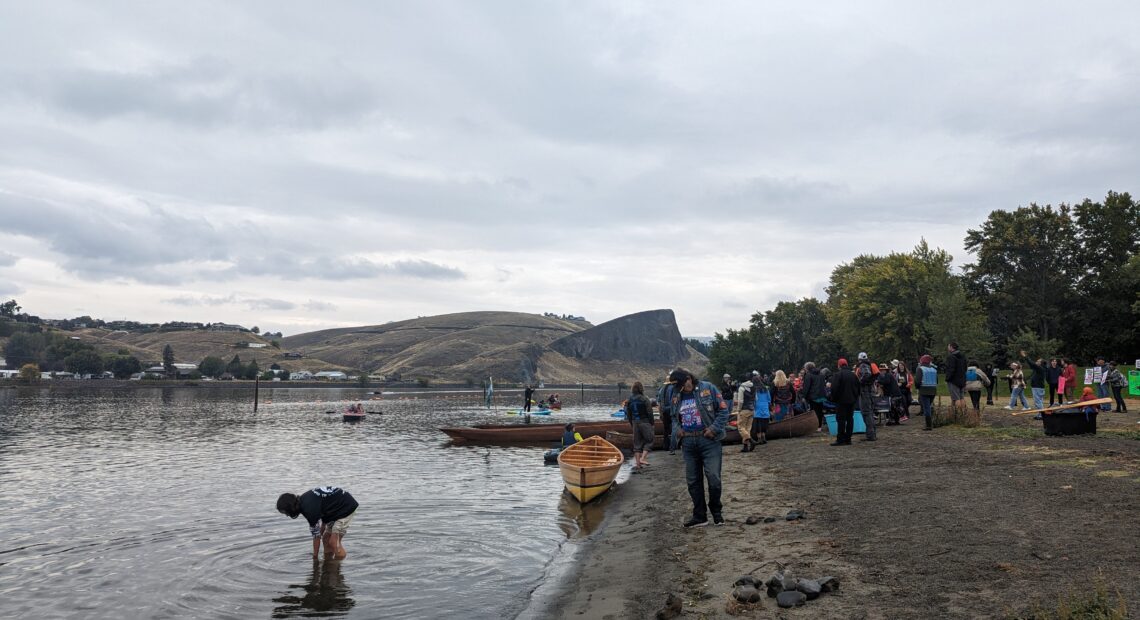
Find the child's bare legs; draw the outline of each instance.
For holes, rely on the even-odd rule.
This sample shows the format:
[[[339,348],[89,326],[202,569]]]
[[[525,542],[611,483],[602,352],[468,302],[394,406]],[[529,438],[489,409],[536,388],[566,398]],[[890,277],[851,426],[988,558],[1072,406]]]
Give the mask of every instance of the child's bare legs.
[[[325,555],[330,556],[336,559],[341,559],[345,558],[347,554],[342,542],[342,535],[329,532],[325,536],[324,540],[325,548]]]

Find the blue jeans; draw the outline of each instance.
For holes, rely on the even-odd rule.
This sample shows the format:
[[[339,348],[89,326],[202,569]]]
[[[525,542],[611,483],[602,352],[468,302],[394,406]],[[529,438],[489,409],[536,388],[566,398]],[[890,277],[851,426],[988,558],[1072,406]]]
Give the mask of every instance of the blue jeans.
[[[1108,384],[1102,383],[1097,384],[1097,398],[1110,398],[1109,388]],[[1103,404],[1099,407],[1101,411],[1111,411],[1111,405],[1107,404]]]
[[[1034,403],[1034,408],[1039,409],[1043,408],[1043,400],[1045,392],[1045,388],[1032,387],[1031,390]]]
[[[1028,408],[1028,402],[1024,395],[1024,387],[1016,387],[1012,389],[1009,407],[1012,408],[1016,407],[1019,399],[1024,408]]]
[[[710,510],[714,516],[720,515],[722,510],[721,497],[722,488],[721,477],[722,446],[720,441],[704,437],[684,436],[681,439],[681,447],[686,467],[686,478],[689,493],[693,503],[693,517],[699,520],[706,520]],[[706,505],[703,476],[708,481],[708,500]]]
[[[920,401],[924,418],[932,418],[932,408],[935,396],[933,395],[920,395]]]

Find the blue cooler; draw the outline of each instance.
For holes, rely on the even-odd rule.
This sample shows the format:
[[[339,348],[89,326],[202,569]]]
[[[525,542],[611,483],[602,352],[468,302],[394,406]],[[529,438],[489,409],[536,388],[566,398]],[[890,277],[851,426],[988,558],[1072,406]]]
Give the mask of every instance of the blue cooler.
[[[856,410],[854,416],[853,433],[865,433],[867,430],[860,411]],[[835,436],[837,435],[837,427],[836,416],[833,414],[826,414],[825,419],[828,429],[830,435]]]

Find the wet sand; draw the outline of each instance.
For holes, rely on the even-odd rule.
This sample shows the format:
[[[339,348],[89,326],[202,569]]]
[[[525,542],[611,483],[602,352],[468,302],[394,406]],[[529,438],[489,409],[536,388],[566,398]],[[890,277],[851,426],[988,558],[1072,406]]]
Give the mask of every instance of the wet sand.
[[[652,453],[650,472],[633,476],[617,490],[608,508],[605,525],[578,554],[577,573],[566,577],[564,590],[547,603],[543,616],[566,618],[648,618],[664,607],[669,593],[683,600],[683,617],[889,618],[988,617],[1027,612],[1034,603],[1055,610],[1058,597],[1074,589],[1087,592],[1098,577],[1133,610],[1140,609],[1140,559],[1140,441],[1121,434],[1139,430],[1137,413],[1102,415],[1097,436],[1043,437],[1040,422],[989,409],[982,428],[943,427],[925,433],[920,420],[880,429],[879,441],[867,444],[858,435],[852,447],[830,447],[827,434],[771,442],[743,455],[737,446],[725,446],[723,471],[726,526],[684,530],[681,526],[690,509],[680,454]],[[745,573],[765,580],[780,565],[798,577],[837,576],[842,588],[796,609],[780,609],[770,597],[749,608],[729,601],[734,580]],[[783,516],[793,508],[807,513],[803,520],[786,521]],[[778,518],[774,523],[746,524],[749,516]]]

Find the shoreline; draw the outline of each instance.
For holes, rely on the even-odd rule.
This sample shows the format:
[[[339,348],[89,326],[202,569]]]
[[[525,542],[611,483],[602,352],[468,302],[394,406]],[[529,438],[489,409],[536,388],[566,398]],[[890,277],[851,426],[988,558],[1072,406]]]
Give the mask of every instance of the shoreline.
[[[1140,519],[1140,441],[1136,441],[1137,413],[1104,415],[1097,436],[1044,437],[1039,423],[989,409],[980,428],[941,427],[930,433],[921,430],[921,420],[879,430],[879,441],[834,449],[826,432],[800,438],[774,440],[745,455],[735,446],[725,446],[722,470],[725,525],[684,530],[680,525],[690,510],[682,456],[653,451],[649,471],[628,479],[609,504],[604,525],[577,553],[575,572],[565,575],[553,593],[545,583],[547,599],[528,606],[521,618],[645,618],[663,610],[670,594],[679,598],[683,617],[760,616],[777,612],[784,618],[967,618],[1025,614],[1034,607],[1055,608],[1060,595],[1088,596],[1099,579],[1127,608],[1140,608],[1140,583],[1133,579],[1140,555],[1133,528]],[[780,610],[772,597],[745,606],[730,599],[735,579],[747,573],[763,582],[781,565],[797,578],[839,577],[840,588],[800,607]],[[803,520],[785,520],[789,510],[803,510]]]

